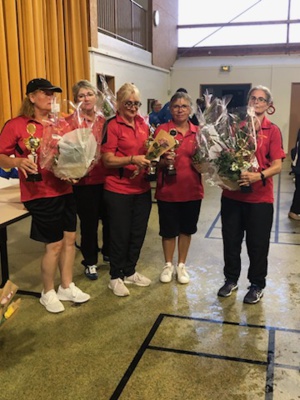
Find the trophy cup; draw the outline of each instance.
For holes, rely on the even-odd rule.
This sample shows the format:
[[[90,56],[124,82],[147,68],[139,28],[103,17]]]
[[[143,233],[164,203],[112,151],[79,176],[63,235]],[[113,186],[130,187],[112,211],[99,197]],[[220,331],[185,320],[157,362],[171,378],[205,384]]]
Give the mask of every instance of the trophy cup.
[[[30,151],[30,155],[29,153],[28,158],[34,162],[36,165],[37,163],[37,149],[39,148],[41,139],[34,137],[34,135],[36,131],[36,127],[33,123],[29,123],[27,126],[27,131],[29,135],[29,137],[28,138],[24,140],[26,148]],[[28,177],[25,179],[29,182],[35,182],[42,181],[42,177],[40,173],[37,172],[35,173],[28,174]]]
[[[159,158],[151,160],[150,165],[148,169],[147,174],[145,178],[148,182],[156,181],[157,177],[157,164],[159,160]],[[153,143],[154,140],[153,135],[155,131],[155,128],[151,126],[150,127],[150,134],[145,144],[146,148],[149,149]]]
[[[169,176],[173,176],[177,174],[175,166],[175,157],[176,155],[175,150],[179,145],[179,144],[178,140],[175,139],[176,144],[175,144],[174,148],[173,146],[169,152],[173,159],[169,161],[169,163],[167,166],[166,170],[166,174]],[[171,129],[169,133],[169,134],[175,138],[176,134],[177,136],[177,132],[175,129]]]

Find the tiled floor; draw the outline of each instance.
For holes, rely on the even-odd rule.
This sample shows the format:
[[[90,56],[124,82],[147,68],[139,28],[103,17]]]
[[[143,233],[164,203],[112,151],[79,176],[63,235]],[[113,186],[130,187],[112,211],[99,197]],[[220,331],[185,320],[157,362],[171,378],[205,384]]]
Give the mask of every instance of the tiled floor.
[[[220,189],[206,186],[206,196],[202,206],[198,232],[194,235],[187,264],[191,279],[189,285],[181,285],[174,281],[169,284],[161,284],[158,279],[163,260],[157,221],[157,207],[153,205],[147,236],[142,252],[138,270],[153,279],[149,288],[130,287],[130,297],[117,299],[108,288],[108,266],[100,262],[99,281],[88,281],[82,273],[80,252],[77,252],[74,281],[92,295],[91,301],[81,306],[67,305],[65,313],[53,315],[46,312],[35,297],[22,295],[22,307],[14,319],[0,330],[0,399],[37,400],[107,400],[111,399],[134,400],[213,400],[217,399],[256,400],[300,400],[300,264],[300,223],[287,218],[294,188],[287,161],[280,177],[275,179],[276,199],[270,251],[267,287],[261,302],[255,305],[244,305],[243,298],[247,289],[247,255],[244,247],[242,257],[244,267],[237,291],[230,298],[222,299],[215,295],[223,281],[222,247],[219,212]],[[40,291],[39,264],[43,246],[28,239],[30,220],[26,219],[8,228],[11,279],[22,289]]]

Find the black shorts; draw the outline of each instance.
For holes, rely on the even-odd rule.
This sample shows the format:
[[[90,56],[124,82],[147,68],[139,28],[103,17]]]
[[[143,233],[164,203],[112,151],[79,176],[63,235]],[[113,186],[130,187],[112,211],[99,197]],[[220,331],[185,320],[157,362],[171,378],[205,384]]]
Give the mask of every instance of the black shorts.
[[[69,194],[50,198],[42,198],[24,202],[26,209],[30,212],[32,217],[30,238],[37,241],[45,243],[53,243],[62,240],[65,232],[75,232],[77,219],[76,214],[76,209],[75,200],[73,194]]]
[[[200,212],[201,204],[201,200],[190,201],[186,202],[167,202],[158,200],[159,223],[160,227],[159,235],[165,238],[172,238],[180,235],[178,234],[185,234],[189,235],[194,234],[197,230],[197,225]]]

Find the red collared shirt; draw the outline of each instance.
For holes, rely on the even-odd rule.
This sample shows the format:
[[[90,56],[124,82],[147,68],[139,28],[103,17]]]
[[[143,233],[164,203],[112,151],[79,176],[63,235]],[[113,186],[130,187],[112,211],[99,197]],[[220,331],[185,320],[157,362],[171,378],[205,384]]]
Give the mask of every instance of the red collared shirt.
[[[27,125],[30,123],[36,125],[36,130],[34,134],[36,138],[42,139],[43,135],[43,125],[36,121],[23,116],[19,116],[8,121],[4,126],[0,136],[0,154],[4,154],[9,156],[14,155],[17,157],[25,158],[30,154],[30,150],[27,149],[25,145],[25,140],[29,138],[29,134],[27,131]],[[39,163],[40,149],[37,149],[38,163],[38,172],[40,172],[42,176],[42,181],[38,182],[27,182],[23,173],[19,171],[21,198],[22,202],[40,198],[47,198],[59,196],[70,193],[72,193],[72,186],[68,183],[59,179],[51,172],[46,169],[41,169]]]
[[[159,200],[170,202],[184,202],[202,199],[204,196],[204,191],[201,179],[201,175],[195,169],[192,164],[192,156],[194,155],[196,147],[196,137],[197,127],[190,122],[189,123],[189,131],[184,135],[176,128],[174,123],[171,121],[161,125],[156,130],[155,135],[157,135],[161,129],[168,132],[172,129],[176,129],[177,133],[176,138],[179,142],[179,146],[176,150],[175,167],[177,172],[175,176],[166,176],[164,168],[159,169],[155,198]]]
[[[115,156],[120,157],[146,154],[147,151],[145,143],[149,136],[149,127],[141,116],[137,115],[135,118],[135,128],[127,124],[117,112],[116,116],[109,120],[107,124],[106,142],[103,144],[101,149],[102,153],[113,153]],[[136,165],[128,165],[121,168],[107,168],[106,173],[104,187],[105,189],[116,193],[125,194],[140,194],[150,190],[150,185],[145,178],[146,170],[141,170],[139,174],[132,179],[132,176],[137,167]]]
[[[281,130],[268,119],[265,116],[261,124],[261,128],[257,135],[257,149],[255,154],[261,171],[262,171],[270,167],[272,161],[285,158],[285,153],[283,149]],[[223,190],[222,194],[224,197],[244,202],[255,203],[274,203],[273,182],[272,176],[271,178],[266,178],[266,185],[264,186],[261,180],[252,184],[252,193],[245,193],[238,191]]]

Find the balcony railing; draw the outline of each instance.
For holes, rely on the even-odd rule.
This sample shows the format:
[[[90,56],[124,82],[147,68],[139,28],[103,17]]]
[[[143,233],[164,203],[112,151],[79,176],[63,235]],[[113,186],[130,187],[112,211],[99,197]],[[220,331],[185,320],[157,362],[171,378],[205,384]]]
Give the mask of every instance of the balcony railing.
[[[148,11],[148,7],[145,7],[149,1],[129,0],[98,0],[98,31],[123,41],[134,46],[147,50],[149,50],[148,30],[149,28],[148,20],[149,16]]]

